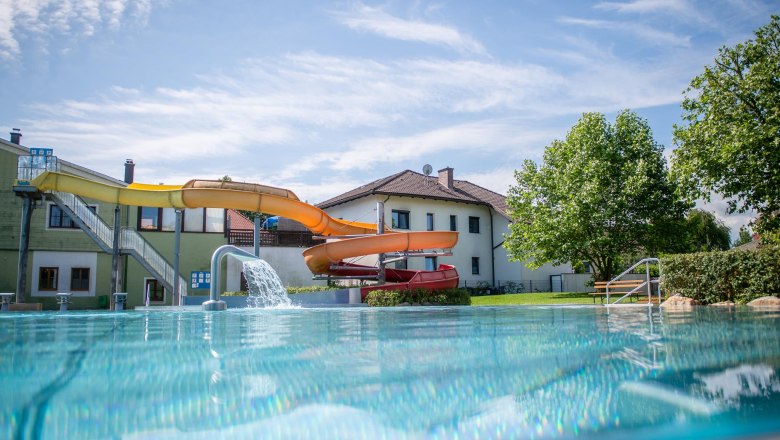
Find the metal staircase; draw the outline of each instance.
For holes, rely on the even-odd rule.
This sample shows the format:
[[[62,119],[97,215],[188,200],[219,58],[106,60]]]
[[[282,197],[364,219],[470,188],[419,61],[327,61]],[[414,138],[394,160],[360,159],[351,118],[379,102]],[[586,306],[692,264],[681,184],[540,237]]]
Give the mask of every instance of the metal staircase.
[[[56,205],[61,209],[104,251],[110,254],[113,250],[114,230],[107,224],[79,197],[73,194],[56,191],[50,191],[49,196]],[[153,248],[139,233],[129,228],[122,228],[120,232],[119,247],[119,253],[132,256],[170,292],[173,292],[175,275],[173,268],[162,255]],[[187,282],[180,275],[179,279],[180,293],[182,297],[187,295]]]

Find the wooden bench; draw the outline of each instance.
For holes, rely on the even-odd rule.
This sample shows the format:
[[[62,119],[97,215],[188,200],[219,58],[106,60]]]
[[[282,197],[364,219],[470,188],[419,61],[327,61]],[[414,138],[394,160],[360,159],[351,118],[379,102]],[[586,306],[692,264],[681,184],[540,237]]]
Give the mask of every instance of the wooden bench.
[[[611,282],[609,286],[610,294],[620,297],[644,284],[646,280],[622,280]],[[596,291],[589,294],[593,296],[593,301],[595,304],[595,298],[599,296],[602,304],[606,295],[606,290],[608,282],[604,281],[602,282],[597,282],[593,285]],[[640,292],[634,292],[635,295]]]

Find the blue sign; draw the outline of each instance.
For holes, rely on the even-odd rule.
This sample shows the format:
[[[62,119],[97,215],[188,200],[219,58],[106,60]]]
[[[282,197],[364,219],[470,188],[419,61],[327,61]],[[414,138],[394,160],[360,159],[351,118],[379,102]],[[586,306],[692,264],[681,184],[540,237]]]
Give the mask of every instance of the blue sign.
[[[211,281],[211,273],[208,271],[192,271],[191,274],[191,289],[209,289]]]
[[[53,149],[51,148],[30,148],[30,155],[33,156],[53,156]]]

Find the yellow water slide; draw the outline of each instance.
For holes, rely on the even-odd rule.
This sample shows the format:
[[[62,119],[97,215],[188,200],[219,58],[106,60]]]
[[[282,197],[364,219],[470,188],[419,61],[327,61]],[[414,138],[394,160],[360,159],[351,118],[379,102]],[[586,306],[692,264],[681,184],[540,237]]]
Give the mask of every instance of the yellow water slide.
[[[183,185],[166,185],[132,184],[127,187],[109,185],[67,174],[52,172],[44,172],[30,183],[41,191],[60,191],[110,203],[125,205],[171,208],[217,208],[245,210],[281,216],[298,221],[314,233],[325,236],[342,236],[375,234],[377,229],[375,224],[348,221],[334,218],[315,206],[300,201],[292,191],[258,184],[201,180],[192,180]],[[458,239],[457,232],[442,231],[420,232],[389,232],[385,235],[342,239],[315,246],[304,251],[304,259],[313,274],[327,274],[331,264],[349,258],[379,253],[429,249],[445,249],[454,247]]]

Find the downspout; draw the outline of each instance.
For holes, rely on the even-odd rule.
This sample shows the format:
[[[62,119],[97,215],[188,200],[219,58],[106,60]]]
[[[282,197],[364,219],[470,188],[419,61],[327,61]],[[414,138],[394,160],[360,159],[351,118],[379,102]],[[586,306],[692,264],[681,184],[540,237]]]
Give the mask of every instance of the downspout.
[[[488,212],[489,212],[491,231],[490,230],[491,253],[491,267],[492,285],[495,289],[496,286],[495,271],[495,251],[496,247],[494,245],[494,231],[493,220],[492,207],[488,206]]]

